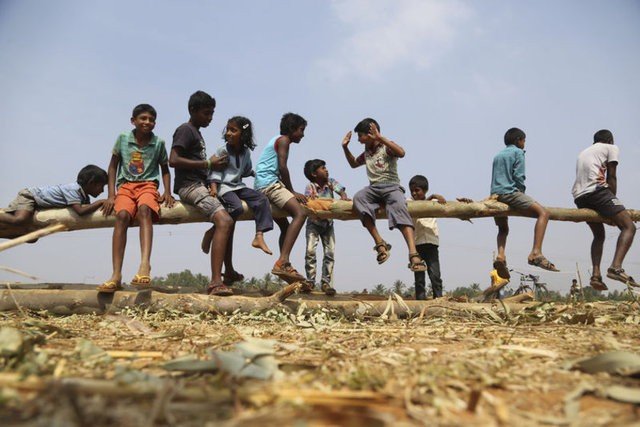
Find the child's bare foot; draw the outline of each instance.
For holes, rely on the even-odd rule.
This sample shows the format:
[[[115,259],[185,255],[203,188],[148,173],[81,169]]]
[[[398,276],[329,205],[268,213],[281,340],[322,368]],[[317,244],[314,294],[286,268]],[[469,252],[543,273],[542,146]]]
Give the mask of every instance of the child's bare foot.
[[[272,256],[272,252],[269,248],[264,240],[262,232],[257,232],[253,241],[252,242],[252,247],[257,248],[262,250],[266,253]]]
[[[211,244],[215,230],[215,226],[213,226],[205,232],[202,239],[201,246],[201,250],[206,254],[208,254],[210,250],[211,246]]]

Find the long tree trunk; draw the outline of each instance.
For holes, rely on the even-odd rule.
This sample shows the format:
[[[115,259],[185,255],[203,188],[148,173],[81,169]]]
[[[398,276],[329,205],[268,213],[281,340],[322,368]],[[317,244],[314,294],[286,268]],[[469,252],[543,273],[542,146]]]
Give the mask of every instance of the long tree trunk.
[[[451,202],[440,204],[434,201],[407,201],[409,212],[413,218],[425,217],[466,219],[505,216],[514,216],[533,217],[530,213],[512,210],[505,204],[489,199],[484,201],[471,203]],[[71,208],[36,211],[32,221],[27,224],[19,226],[0,224],[0,238],[14,238],[54,224],[64,224],[69,231],[74,230],[114,227],[115,215],[104,216],[99,212],[80,217]],[[311,200],[307,207],[307,212],[311,216],[344,220],[353,220],[358,218],[352,207],[352,202],[336,200]],[[172,224],[206,222],[205,215],[192,206],[184,205],[178,202],[172,209],[162,208],[158,224]],[[607,219],[588,209],[562,208],[549,208],[551,220],[578,222],[602,222],[609,223]],[[253,212],[244,204],[245,212],[240,216],[240,220],[253,220]],[[286,212],[274,206],[272,208],[274,219],[286,216]],[[629,210],[633,221],[640,221],[640,210]],[[386,212],[382,208],[378,213],[378,218],[386,218]]]

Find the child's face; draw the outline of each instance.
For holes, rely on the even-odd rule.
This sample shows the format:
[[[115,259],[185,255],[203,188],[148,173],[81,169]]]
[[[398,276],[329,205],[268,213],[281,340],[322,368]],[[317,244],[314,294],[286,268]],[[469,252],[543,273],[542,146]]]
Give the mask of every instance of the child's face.
[[[150,134],[153,130],[155,126],[156,120],[155,116],[148,112],[142,112],[137,116],[131,118],[131,124],[136,128],[136,133],[145,134]]]
[[[408,188],[410,188],[410,192],[413,200],[425,200],[426,198],[426,190],[421,187],[417,185],[412,185]]]
[[[226,142],[236,147],[240,145],[240,137],[242,132],[239,126],[233,121],[229,121],[227,124],[225,133],[224,137]]]
[[[524,149],[526,140],[526,138],[522,138],[524,139],[521,139],[516,142],[516,146],[521,149]]]
[[[325,165],[324,165],[317,168],[312,175],[314,176],[315,180],[321,182],[325,182],[328,180],[329,174],[328,170]]]
[[[370,133],[358,132],[358,141],[363,144],[364,144],[367,149],[372,148],[374,144],[375,140],[371,135]]]
[[[304,136],[305,128],[307,127],[303,126],[300,126],[300,127],[294,130],[290,137],[291,142],[298,143],[299,143]]]
[[[105,182],[95,181],[88,184],[83,187],[83,190],[89,195],[95,198],[99,196],[100,194],[104,192],[104,188],[107,183]]]
[[[197,127],[201,127],[205,128],[211,123],[214,112],[214,107],[208,107],[197,110],[189,112],[191,116],[190,121],[193,125]]]

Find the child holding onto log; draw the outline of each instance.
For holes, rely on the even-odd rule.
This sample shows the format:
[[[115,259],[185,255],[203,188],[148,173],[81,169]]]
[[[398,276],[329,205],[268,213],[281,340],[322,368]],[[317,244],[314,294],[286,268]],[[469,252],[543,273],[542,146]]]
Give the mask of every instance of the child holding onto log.
[[[416,249],[420,256],[426,263],[428,275],[431,283],[433,298],[439,298],[443,296],[443,283],[441,278],[439,258],[439,236],[436,218],[416,218],[414,220]],[[436,200],[442,204],[446,203],[446,199],[440,195],[436,194],[432,194],[426,197],[429,187],[428,179],[422,175],[414,175],[409,182],[409,189],[413,200]],[[415,271],[414,276],[415,296],[416,300],[426,300],[426,292],[425,271]]]
[[[76,182],[67,184],[25,188],[19,191],[18,195],[0,215],[0,223],[15,225],[23,225],[30,221],[33,217],[35,210],[42,209],[70,207],[79,216],[90,214],[103,207],[104,199],[97,200],[91,203],[89,196],[96,197],[102,193],[108,181],[107,172],[95,165],[87,165],[81,169],[77,176]]]
[[[290,254],[297,238],[306,220],[306,214],[302,206],[307,202],[306,196],[293,190],[287,163],[291,144],[298,144],[302,140],[307,123],[305,119],[299,115],[292,113],[287,113],[282,116],[280,124],[280,134],[271,139],[261,154],[256,169],[254,188],[266,195],[270,202],[280,208],[285,210],[292,218],[291,224],[286,217],[274,219],[281,231],[279,241],[280,255],[272,269],[271,273],[290,283],[304,281],[305,277],[295,270],[290,262]]]
[[[209,125],[212,119],[216,104],[215,99],[203,91],[197,91],[189,98],[188,107],[190,117],[189,121],[179,126],[174,133],[169,162],[175,169],[174,191],[179,195],[182,203],[196,207],[206,215],[207,219],[213,223],[215,228],[211,242],[211,280],[207,290],[209,295],[222,296],[232,295],[233,291],[223,283],[221,273],[223,261],[233,225],[233,220],[217,197],[212,196],[207,183],[208,175],[211,169],[225,169],[228,163],[228,157],[211,156],[207,159],[205,142],[199,129]]]
[[[356,158],[350,151],[348,147],[352,134],[350,130],[341,142],[347,161],[351,167],[355,168],[365,165],[370,185],[356,193],[353,199],[353,207],[358,214],[363,225],[374,240],[374,250],[377,254],[376,259],[378,264],[382,264],[389,258],[391,245],[384,241],[376,228],[375,221],[376,210],[384,204],[388,217],[389,229],[398,228],[403,236],[407,245],[409,253],[409,269],[414,272],[424,272],[427,268],[415,246],[413,221],[408,211],[404,195],[405,191],[400,184],[397,168],[397,159],[405,156],[404,148],[380,134],[380,125],[373,118],[366,118],[358,123],[354,130],[358,135],[359,142],[364,145],[365,151]]]
[[[133,110],[131,120],[134,129],[120,134],[113,147],[108,172],[108,197],[104,204],[103,209],[105,216],[115,211],[116,219],[112,239],[112,265],[113,269],[111,277],[96,288],[99,292],[112,293],[122,288],[122,268],[127,239],[127,230],[134,220],[138,219],[141,256],[141,260],[138,271],[130,282],[133,287],[145,288],[151,285],[150,262],[153,234],[153,221],[159,220],[160,202],[171,209],[175,202],[170,189],[170,173],[168,165],[168,158],[164,140],[153,133],[157,117],[156,109],[148,104],[139,104]],[[160,177],[164,187],[164,192],[161,196],[158,191]]]
[[[534,230],[533,246],[528,258],[528,264],[542,268],[549,271],[559,271],[554,264],[547,260],[542,253],[542,245],[549,218],[549,211],[525,193],[525,150],[526,134],[518,128],[509,128],[504,135],[504,144],[507,146],[494,157],[491,182],[491,191],[492,197],[497,197],[498,201],[506,204],[513,209],[527,211],[535,215],[537,219]],[[496,217],[495,222],[498,228],[497,241],[498,253],[494,262],[494,266],[502,278],[509,279],[510,275],[506,261],[505,248],[509,230],[508,223],[508,217]]]
[[[311,287],[315,286],[317,260],[316,255],[318,240],[322,240],[323,254],[323,261],[321,281],[321,289],[327,296],[334,296],[336,292],[333,286],[334,280],[333,276],[335,245],[335,236],[333,219],[312,218],[308,217],[305,230],[306,240],[305,269],[307,280]],[[306,162],[304,168],[304,175],[310,182],[305,188],[305,195],[310,200],[321,198],[326,199],[334,199],[334,193],[338,194],[341,200],[349,200],[344,187],[336,180],[330,177],[324,160],[314,159]]]
[[[577,207],[592,209],[602,216],[610,219],[620,230],[613,259],[607,271],[607,277],[633,286],[639,286],[632,277],[627,274],[622,267],[624,259],[633,241],[636,229],[628,211],[616,195],[617,191],[617,167],[619,159],[619,148],[614,145],[613,134],[608,130],[604,129],[594,133],[594,143],[579,154],[576,165],[576,177],[572,190],[574,201]],[[600,266],[601,262],[605,237],[604,223],[598,222],[587,222],[593,236],[591,247],[592,275],[590,279],[590,285],[595,289],[601,291],[609,289],[603,282]]]
[[[251,152],[256,146],[253,136],[253,125],[247,117],[236,116],[229,119],[223,133],[226,144],[218,148],[215,155],[219,157],[228,156],[229,160],[226,169],[219,171],[211,171],[208,179],[211,197],[219,197],[233,220],[233,224],[224,260],[225,270],[223,283],[227,285],[243,280],[244,276],[235,270],[232,263],[232,254],[233,236],[237,219],[243,212],[243,200],[254,213],[256,230],[251,246],[271,255],[272,253],[264,239],[263,233],[273,229],[273,220],[269,201],[264,194],[246,186],[243,181],[244,177],[255,176],[251,159]],[[214,231],[214,226],[203,236],[202,250],[208,254]]]

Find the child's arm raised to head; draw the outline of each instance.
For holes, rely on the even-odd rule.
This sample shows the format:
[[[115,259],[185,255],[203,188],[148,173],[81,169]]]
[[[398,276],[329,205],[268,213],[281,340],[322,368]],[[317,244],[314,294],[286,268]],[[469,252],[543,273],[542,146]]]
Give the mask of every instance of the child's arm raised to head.
[[[276,142],[278,161],[279,176],[281,181],[289,191],[293,193],[299,203],[307,203],[307,197],[303,194],[295,192],[292,185],[287,164],[290,144],[291,142],[288,136],[284,135],[277,139]]]
[[[115,203],[115,198],[116,194],[115,183],[117,175],[118,166],[120,162],[120,155],[112,154],[108,169],[108,184],[107,182],[108,193],[107,198],[102,205],[102,211],[104,216],[111,214],[113,210]],[[76,212],[80,215],[84,215],[77,211],[76,207],[81,205],[73,205]]]
[[[369,133],[371,137],[377,140],[382,144],[386,146],[388,153],[396,157],[401,158],[405,156],[405,150],[400,146],[382,135],[381,134],[375,124],[371,123]]]
[[[170,208],[174,206],[175,202],[175,198],[171,195],[171,177],[168,165],[167,163],[160,165],[164,189],[164,193],[161,196],[159,202]]]
[[[341,144],[346,158],[349,164],[352,168],[356,168],[363,165],[365,163],[359,160],[359,158],[355,158],[349,149],[348,145],[351,139],[352,133],[350,130],[343,139]]]

